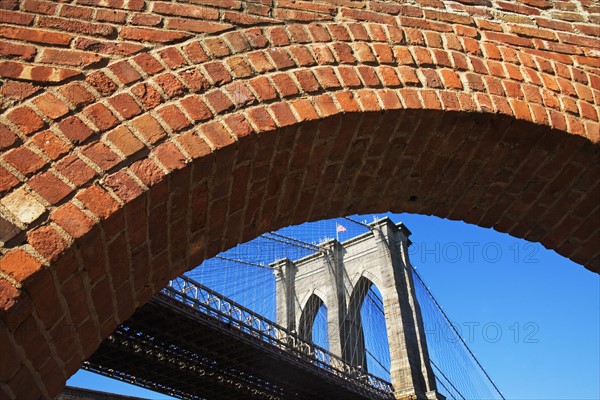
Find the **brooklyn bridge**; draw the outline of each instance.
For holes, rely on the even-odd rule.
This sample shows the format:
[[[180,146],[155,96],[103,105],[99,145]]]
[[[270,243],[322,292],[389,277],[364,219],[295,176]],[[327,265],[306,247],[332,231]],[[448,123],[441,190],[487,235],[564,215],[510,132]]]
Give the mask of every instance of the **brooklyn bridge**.
[[[176,397],[188,399],[237,399],[241,398],[272,399],[450,399],[503,398],[501,393],[441,309],[410,262],[408,252],[410,230],[400,223],[396,225],[387,217],[368,224],[347,217],[336,222],[336,229],[362,233],[341,243],[336,239],[322,238],[321,242],[307,242],[307,227],[304,234],[271,232],[223,253],[174,280],[107,338],[83,367],[88,370]],[[217,290],[229,293],[231,299]],[[440,330],[445,340],[439,341]]]

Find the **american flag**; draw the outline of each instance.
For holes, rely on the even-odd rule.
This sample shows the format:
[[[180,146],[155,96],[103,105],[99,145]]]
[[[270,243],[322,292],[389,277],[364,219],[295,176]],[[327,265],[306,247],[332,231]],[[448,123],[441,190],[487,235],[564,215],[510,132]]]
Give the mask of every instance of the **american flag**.
[[[345,232],[346,230],[346,228],[342,225],[338,223],[336,223],[336,232]]]

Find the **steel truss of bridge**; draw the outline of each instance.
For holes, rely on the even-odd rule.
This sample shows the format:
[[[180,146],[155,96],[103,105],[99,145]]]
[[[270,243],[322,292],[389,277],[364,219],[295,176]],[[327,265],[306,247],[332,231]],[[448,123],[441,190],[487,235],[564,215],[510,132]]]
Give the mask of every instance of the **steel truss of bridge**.
[[[147,304],[136,311],[132,317],[103,342],[100,347],[84,365],[85,369],[182,399],[394,399],[391,384],[346,363],[342,359],[315,345],[302,340],[295,334],[187,277],[181,277],[174,280]]]

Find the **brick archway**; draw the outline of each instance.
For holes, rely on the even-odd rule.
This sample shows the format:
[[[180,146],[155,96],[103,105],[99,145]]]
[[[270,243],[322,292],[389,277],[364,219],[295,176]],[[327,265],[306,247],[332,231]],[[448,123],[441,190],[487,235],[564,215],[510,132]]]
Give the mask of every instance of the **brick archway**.
[[[0,118],[0,210],[3,247],[0,268],[0,301],[1,389],[10,397],[54,396],[105,336],[171,278],[224,249],[281,226],[358,212],[388,211],[430,214],[484,226],[541,243],[592,270],[599,271],[598,235],[598,106],[600,98],[595,8],[586,1],[563,2],[555,9],[550,1],[528,0],[515,5],[498,1],[417,1],[413,4],[371,1],[340,1],[335,4],[303,2],[202,1],[197,3],[75,1],[70,5],[31,0],[2,3],[0,35],[7,40],[0,46],[3,108]]]

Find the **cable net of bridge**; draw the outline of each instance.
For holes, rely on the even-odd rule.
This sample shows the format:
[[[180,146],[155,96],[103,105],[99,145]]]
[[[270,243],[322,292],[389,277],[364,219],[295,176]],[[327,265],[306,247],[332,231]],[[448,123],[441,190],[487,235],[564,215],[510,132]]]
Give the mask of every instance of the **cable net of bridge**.
[[[265,320],[272,321],[276,320],[276,297],[274,272],[269,264],[281,259],[297,260],[319,251],[321,244],[336,238],[341,242],[371,232],[366,220],[377,216],[354,216],[350,218],[343,218],[303,224],[264,234],[249,242],[241,244],[206,261],[186,275],[214,292],[231,300]],[[415,269],[411,266],[417,298],[421,309],[429,353],[439,392],[449,399],[504,399],[502,394],[442,309]],[[376,286],[367,287],[360,312],[365,339],[367,371],[384,381],[390,382],[390,357],[383,313],[383,299]],[[330,368],[332,356],[328,351],[326,307],[317,303],[320,308],[314,321],[311,344],[320,358],[318,362],[324,367]]]

